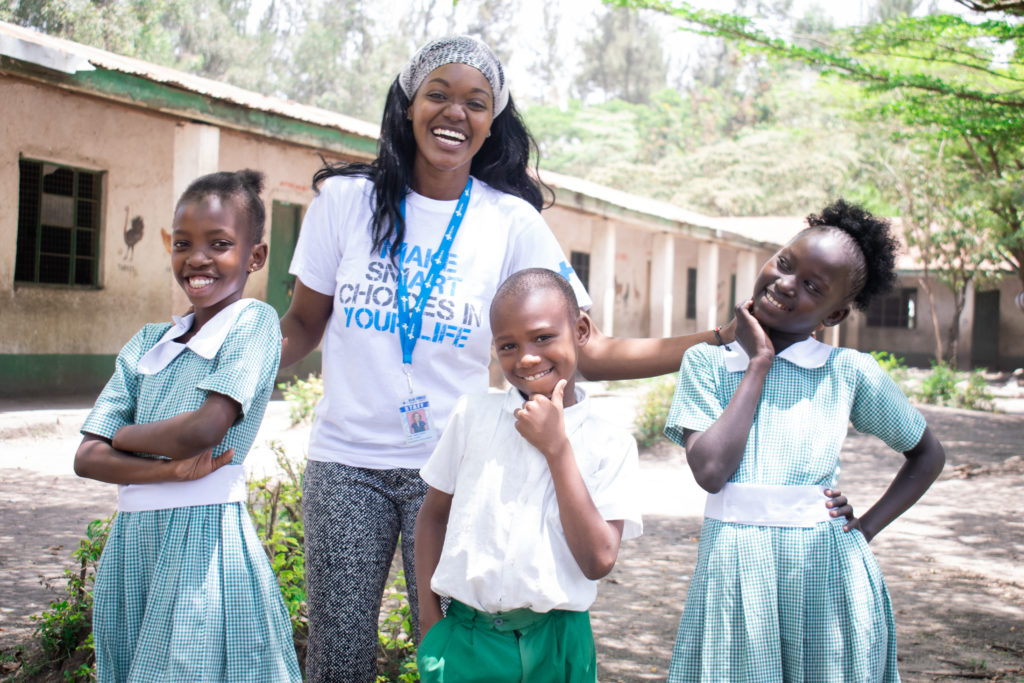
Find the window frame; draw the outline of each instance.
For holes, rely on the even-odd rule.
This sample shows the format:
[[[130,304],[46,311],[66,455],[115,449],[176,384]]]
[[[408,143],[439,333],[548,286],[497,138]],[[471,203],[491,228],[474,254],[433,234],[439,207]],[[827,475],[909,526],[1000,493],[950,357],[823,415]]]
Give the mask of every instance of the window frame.
[[[100,261],[102,252],[104,193],[107,172],[39,158],[20,156],[18,160],[18,213],[15,250],[15,261],[12,277],[14,287],[37,287],[67,289],[93,290],[101,288],[101,274]],[[44,243],[44,195],[69,197],[72,208],[71,225],[50,227],[69,230],[66,250],[48,252]],[[60,169],[71,172],[71,195],[62,195],[45,191],[45,178]],[[62,281],[46,281],[41,261],[48,256],[67,259],[61,273],[67,277]],[[34,225],[27,228],[24,203],[28,194],[34,203]],[[27,164],[35,165],[38,170],[38,179],[33,187],[27,187],[25,168]],[[91,233],[91,246],[86,253],[79,253],[79,241],[85,233]],[[86,175],[94,187],[90,197],[82,194],[82,180]],[[83,224],[81,211],[84,204],[91,209],[91,226]],[[88,262],[87,282],[80,282],[82,262]],[[31,277],[26,277],[23,259],[31,261]],[[53,168],[48,175],[47,167]]]
[[[913,330],[917,328],[917,295],[918,291],[916,287],[897,287],[886,295],[877,297],[870,303],[864,313],[866,327],[880,329],[902,329]],[[893,313],[892,308],[897,309]],[[912,304],[913,312],[910,311]]]
[[[583,285],[584,289],[589,292],[590,256],[590,252],[574,251],[570,251],[570,265]]]

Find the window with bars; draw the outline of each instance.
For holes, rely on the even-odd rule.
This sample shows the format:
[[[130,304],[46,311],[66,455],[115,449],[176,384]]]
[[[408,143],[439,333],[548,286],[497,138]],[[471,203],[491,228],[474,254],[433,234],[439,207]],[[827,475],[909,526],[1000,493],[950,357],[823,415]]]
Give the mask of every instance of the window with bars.
[[[686,319],[696,319],[697,311],[697,268],[687,268],[686,300],[685,307],[685,315]]]
[[[22,159],[19,163],[20,181],[15,277],[16,282],[81,286],[98,286],[99,217],[103,173],[77,169],[46,162]]]
[[[916,327],[916,298],[917,290],[913,288],[901,288],[885,296],[880,296],[871,301],[866,311],[867,327],[880,327],[912,329]]]
[[[589,291],[590,254],[585,252],[571,251],[570,256],[570,263],[573,269],[581,281],[585,289]]]

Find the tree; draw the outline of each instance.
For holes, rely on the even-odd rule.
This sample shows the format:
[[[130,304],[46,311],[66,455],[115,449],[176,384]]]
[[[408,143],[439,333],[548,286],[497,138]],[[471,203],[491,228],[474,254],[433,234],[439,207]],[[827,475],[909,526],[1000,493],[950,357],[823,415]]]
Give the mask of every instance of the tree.
[[[882,163],[892,182],[889,187],[899,205],[904,235],[907,244],[915,249],[923,270],[918,282],[929,298],[935,345],[935,358],[956,367],[959,347],[960,320],[972,281],[993,279],[990,269],[999,257],[987,235],[994,218],[977,197],[968,173],[952,173],[941,164],[932,163],[937,156],[941,161],[944,150],[921,149],[908,142],[888,149]],[[945,336],[940,328],[935,301],[933,278],[953,293],[953,316]]]
[[[582,45],[584,67],[576,79],[576,86],[582,96],[597,92],[605,99],[618,98],[631,103],[648,103],[652,94],[666,86],[667,67],[658,32],[649,19],[635,9],[607,9],[600,18],[593,38]]]
[[[860,87],[865,107],[861,114],[879,121],[899,120],[905,134],[944,148],[943,160],[954,173],[968,172],[974,192],[994,219],[991,234],[1003,262],[1016,272],[1024,287],[1024,89],[1024,24],[999,12],[1024,12],[1024,3],[1015,2],[959,0],[964,6],[983,13],[979,20],[955,14],[931,14],[920,17],[905,16],[881,23],[846,29],[808,39],[798,35],[781,35],[761,26],[757,20],[732,14],[698,9],[683,1],[673,5],[665,0],[620,0],[616,4],[633,8],[654,8],[687,21],[690,30],[731,40],[750,52],[809,65],[826,74],[837,75]]]

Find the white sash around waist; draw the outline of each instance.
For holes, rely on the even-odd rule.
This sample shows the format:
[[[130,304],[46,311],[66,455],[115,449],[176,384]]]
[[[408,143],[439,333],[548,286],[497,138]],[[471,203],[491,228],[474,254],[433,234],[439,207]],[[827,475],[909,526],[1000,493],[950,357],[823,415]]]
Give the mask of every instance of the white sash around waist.
[[[820,522],[833,520],[826,505],[828,499],[824,494],[824,487],[811,485],[790,486],[726,483],[719,492],[707,495],[704,517],[732,523],[765,526],[796,527],[812,527]]]
[[[244,469],[241,465],[227,465],[202,478],[194,481],[142,484],[119,485],[118,492],[118,512],[133,512],[245,501],[247,497],[247,490]]]

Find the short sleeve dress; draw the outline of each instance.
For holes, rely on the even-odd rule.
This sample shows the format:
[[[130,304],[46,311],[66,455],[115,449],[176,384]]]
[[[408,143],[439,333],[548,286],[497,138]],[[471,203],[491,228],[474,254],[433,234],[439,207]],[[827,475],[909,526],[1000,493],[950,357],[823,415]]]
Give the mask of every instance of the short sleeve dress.
[[[669,681],[756,681],[760,682],[823,681],[866,682],[898,681],[894,624],[888,592],[876,561],[860,531],[844,532],[842,518],[803,528],[742,525],[704,518],[697,565],[688,592],[670,667]],[[769,371],[740,466],[729,481],[737,483],[836,486],[839,473],[839,455],[850,421],[858,431],[875,434],[896,451],[904,452],[916,446],[926,426],[923,418],[870,355],[839,347],[818,367],[804,367],[777,356]],[[744,373],[727,371],[724,348],[701,344],[686,352],[665,430],[667,436],[683,446],[683,430],[704,431],[716,420],[735,392]]]
[[[121,513],[117,516],[103,552],[96,579],[93,623],[98,681],[300,681],[290,622],[278,585],[243,502]],[[242,405],[242,414],[214,452],[214,456],[234,447],[233,465],[242,463],[255,438],[273,387],[280,356],[280,328],[274,309],[257,300],[242,309],[215,356],[209,360],[187,348],[157,374],[143,375],[137,371],[138,360],[160,340],[171,324],[147,324],[118,354],[115,371],[80,431],[111,439],[120,426],[153,422],[199,408],[210,391],[229,396]]]

